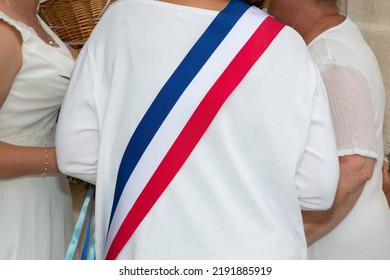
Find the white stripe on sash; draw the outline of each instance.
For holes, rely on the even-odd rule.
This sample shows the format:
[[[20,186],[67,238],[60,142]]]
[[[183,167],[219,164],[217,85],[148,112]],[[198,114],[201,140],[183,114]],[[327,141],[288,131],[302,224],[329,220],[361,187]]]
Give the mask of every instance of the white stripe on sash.
[[[108,234],[105,251],[106,254],[123,221],[155,171],[197,107],[208,91],[240,50],[267,16],[259,13],[257,9],[253,8],[249,8],[243,15],[202,68],[184,92],[163,123],[140,159],[128,181],[119,200]]]

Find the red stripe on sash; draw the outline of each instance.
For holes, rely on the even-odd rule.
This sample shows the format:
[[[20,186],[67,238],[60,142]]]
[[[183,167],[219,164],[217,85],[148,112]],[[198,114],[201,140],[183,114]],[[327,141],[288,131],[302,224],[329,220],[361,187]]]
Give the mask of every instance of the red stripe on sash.
[[[224,102],[271,43],[284,26],[280,23],[268,16],[239,52],[213,86],[201,102],[151,178],[129,212],[126,217],[113,241],[105,259],[115,259],[131,237],[139,225],[180,169],[191,153],[205,132]]]

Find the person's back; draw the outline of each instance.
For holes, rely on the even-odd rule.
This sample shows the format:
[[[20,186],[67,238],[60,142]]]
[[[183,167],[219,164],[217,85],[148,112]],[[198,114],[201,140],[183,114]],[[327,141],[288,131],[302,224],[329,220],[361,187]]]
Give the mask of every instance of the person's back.
[[[374,55],[360,33],[357,27],[348,17],[343,23],[325,32],[318,37],[308,46],[314,60],[319,67],[326,84],[337,86],[339,90],[344,89],[345,95],[330,94],[329,98],[335,112],[344,111],[344,115],[348,114],[342,100],[348,100],[349,104],[354,104],[357,115],[349,111],[349,116],[358,116],[348,125],[337,125],[336,136],[340,156],[345,156],[354,153],[377,159],[371,179],[366,182],[363,190],[353,209],[338,227],[309,248],[310,258],[375,259],[390,259],[390,212],[382,190],[381,169],[383,158],[383,137],[382,133],[385,104],[385,92],[380,70]],[[367,138],[356,139],[357,132],[368,127],[364,132]],[[369,123],[375,124],[371,126],[362,125],[368,123],[366,116],[369,116]],[[342,78],[335,84],[335,76]],[[355,131],[355,138],[347,135]],[[366,114],[360,115],[363,107]],[[355,234],[357,229],[360,234]],[[338,121],[336,116],[334,121]]]
[[[307,44],[311,55],[323,78],[328,93],[340,162],[340,178],[334,204],[328,212],[303,212],[309,248],[309,257],[313,259],[390,259],[390,211],[382,187],[383,138],[382,133],[385,102],[385,92],[380,70],[375,56],[355,24],[339,12],[336,0],[316,0],[306,1],[304,5],[299,0],[286,2],[270,0],[268,9],[271,15],[295,28],[300,33]]]
[[[292,29],[285,26],[226,101],[188,158],[122,250],[118,258],[131,259],[306,259],[306,246],[300,209],[328,209],[332,203],[338,177],[338,164],[327,98],[322,82],[302,40]],[[105,240],[110,219],[117,174],[122,157],[130,138],[166,81],[191,48],[217,15],[216,11],[166,3],[159,1],[127,0],[113,5],[104,16],[81,53],[60,115],[57,138],[59,166],[64,173],[97,183],[96,206],[96,247],[98,260],[105,257]],[[142,182],[144,173],[149,172],[147,164],[135,182]],[[150,151],[151,160],[160,156],[160,150]],[[259,18],[267,16],[259,10],[252,8]],[[169,134],[155,147],[164,146]],[[206,78],[215,74],[211,71]],[[141,159],[136,168],[143,163]]]

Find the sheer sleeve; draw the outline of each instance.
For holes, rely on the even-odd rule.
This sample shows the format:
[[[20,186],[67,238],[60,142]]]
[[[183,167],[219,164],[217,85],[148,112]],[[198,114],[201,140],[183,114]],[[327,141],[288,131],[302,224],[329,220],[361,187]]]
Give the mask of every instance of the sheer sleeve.
[[[338,156],[343,156],[355,154],[374,158],[378,158],[376,150],[375,122],[374,118],[373,107],[371,96],[367,81],[362,74],[353,68],[329,64],[321,72],[322,77],[326,87],[328,94],[335,133],[338,152]]]

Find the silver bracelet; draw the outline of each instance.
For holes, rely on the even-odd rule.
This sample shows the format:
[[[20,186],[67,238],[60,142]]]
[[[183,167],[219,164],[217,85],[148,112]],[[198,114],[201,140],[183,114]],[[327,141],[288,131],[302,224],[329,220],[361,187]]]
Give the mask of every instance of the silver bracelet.
[[[48,157],[49,159],[48,151],[46,146],[43,146],[45,156],[44,171],[42,174],[42,177],[45,177],[48,171],[48,164],[49,166]]]

